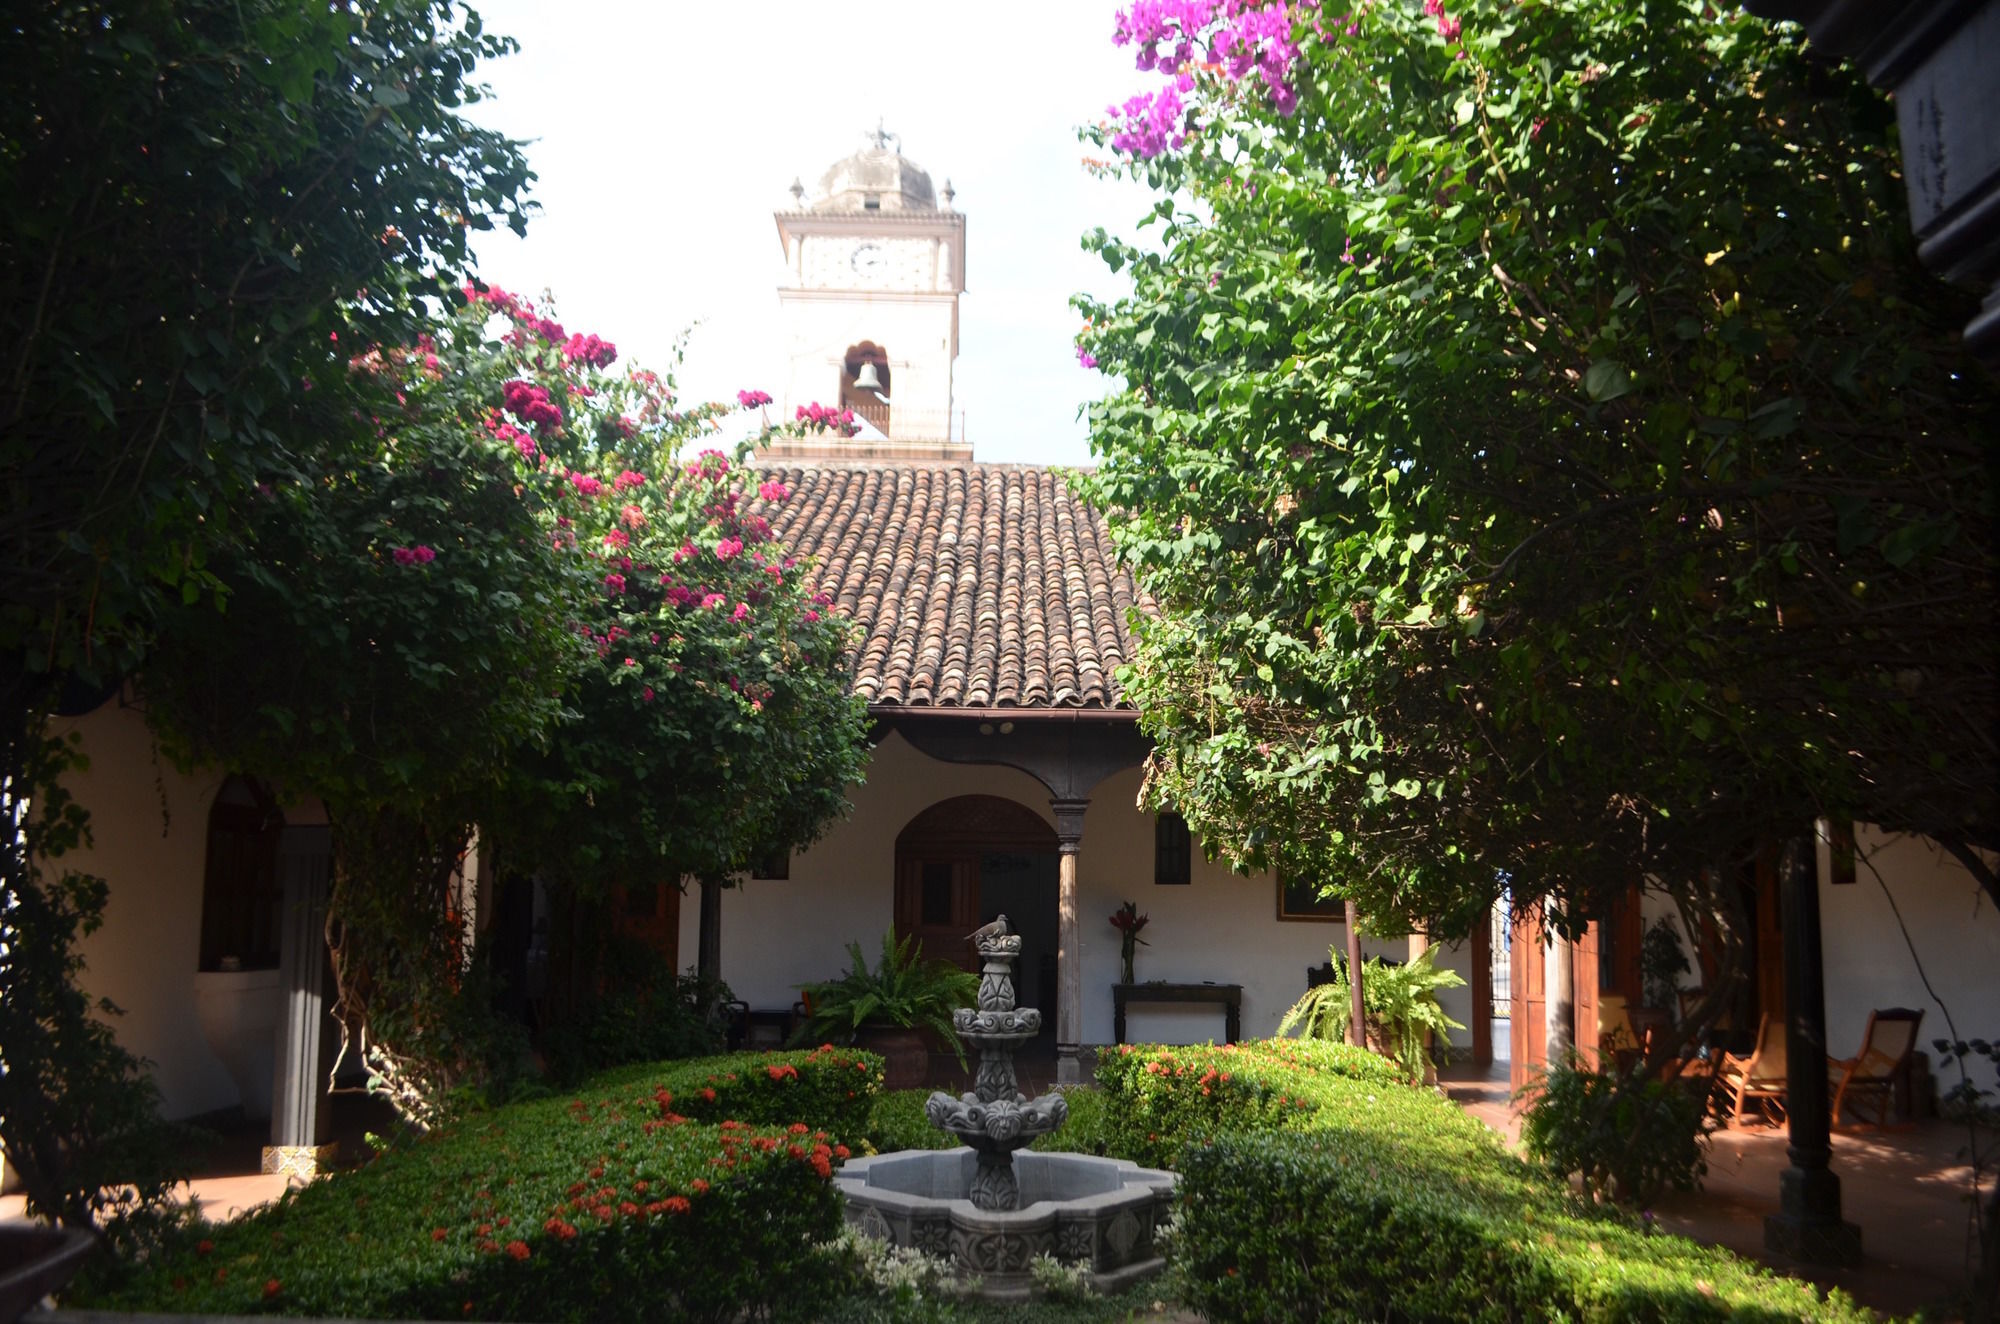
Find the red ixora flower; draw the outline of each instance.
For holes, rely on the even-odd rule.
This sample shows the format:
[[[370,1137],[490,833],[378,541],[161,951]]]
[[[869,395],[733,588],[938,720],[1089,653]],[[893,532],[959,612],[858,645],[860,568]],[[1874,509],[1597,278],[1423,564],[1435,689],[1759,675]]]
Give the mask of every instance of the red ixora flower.
[[[277,1297],[283,1289],[280,1279],[272,1278],[266,1281],[263,1286],[263,1295],[267,1300]]]

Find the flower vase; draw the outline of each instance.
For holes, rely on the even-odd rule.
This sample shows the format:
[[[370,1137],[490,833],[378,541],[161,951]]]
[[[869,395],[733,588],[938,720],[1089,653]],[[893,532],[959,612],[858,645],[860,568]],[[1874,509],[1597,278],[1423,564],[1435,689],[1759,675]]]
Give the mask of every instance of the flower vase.
[[[1129,939],[1124,945],[1121,953],[1122,969],[1122,982],[1128,986],[1136,983],[1134,972],[1134,948]]]

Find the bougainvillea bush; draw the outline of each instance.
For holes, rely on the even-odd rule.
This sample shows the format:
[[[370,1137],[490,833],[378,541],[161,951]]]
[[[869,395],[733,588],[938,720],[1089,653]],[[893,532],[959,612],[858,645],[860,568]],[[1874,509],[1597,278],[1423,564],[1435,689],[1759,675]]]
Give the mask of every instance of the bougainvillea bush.
[[[1099,1071],[1112,1155],[1144,1162],[1171,1160],[1181,1173],[1179,1228],[1169,1252],[1173,1289],[1183,1305],[1212,1319],[1313,1320],[1866,1320],[1873,1317],[1839,1293],[1821,1300],[1811,1285],[1780,1277],[1719,1249],[1652,1232],[1634,1218],[1597,1211],[1502,1148],[1497,1135],[1438,1093],[1399,1083],[1392,1063],[1349,1045],[1276,1039],[1219,1047],[1130,1047],[1100,1056]]]
[[[474,826],[512,874],[538,873],[557,893],[725,871],[809,840],[839,811],[862,763],[861,708],[846,691],[842,628],[747,503],[788,495],[709,443],[726,414],[762,408],[765,396],[681,408],[669,377],[623,364],[611,342],[564,329],[551,306],[474,284],[411,345],[333,338],[341,356],[312,392],[308,421],[342,442],[321,447],[317,470],[258,492],[211,566],[229,601],[221,614],[191,602],[161,622],[161,645],[143,681],[150,715],[178,756],[266,778],[289,796],[318,795],[332,823],[335,863],[330,934],[343,1024],[377,1086],[410,1116],[428,1122],[457,1089],[494,1073],[489,1059],[512,1051],[465,998],[468,954],[452,912],[452,874]],[[822,409],[787,426],[826,430],[851,424]]]
[[[859,1131],[880,1081],[880,1059],[830,1048],[810,1053],[745,1054],[613,1073],[577,1092],[461,1119],[358,1170],[295,1189],[273,1207],[227,1224],[192,1226],[123,1280],[84,1294],[92,1307],[240,1314],[494,1320],[739,1319],[744,1311],[810,1319],[837,1278],[838,1266],[805,1252],[834,1235],[841,1215],[830,1177]]]
[[[1146,88],[1093,131],[1117,164],[1157,188],[1153,242],[1088,241],[1134,281],[1129,299],[1087,302],[1082,351],[1122,385],[1092,410],[1093,494],[1159,613],[1144,620],[1127,690],[1155,744],[1149,789],[1233,863],[1270,861],[1331,881],[1372,917],[1464,934],[1505,886],[1519,908],[1546,896],[1563,928],[1649,874],[1727,936],[1745,926],[1721,880],[1761,834],[1796,837],[1817,815],[1932,835],[2000,900],[1990,853],[2000,842],[2000,669],[1988,644],[2000,571],[1990,459],[1996,391],[1958,339],[1972,298],[1922,269],[1909,236],[1893,109],[1850,68],[1815,59],[1798,32],[1703,0],[1353,0],[1134,0],[1116,25]]]

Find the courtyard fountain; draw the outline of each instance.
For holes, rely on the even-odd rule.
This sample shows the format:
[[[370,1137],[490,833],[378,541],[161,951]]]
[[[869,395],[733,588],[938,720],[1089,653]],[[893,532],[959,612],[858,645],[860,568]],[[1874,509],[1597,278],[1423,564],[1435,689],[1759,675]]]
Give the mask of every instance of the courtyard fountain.
[[[847,1161],[835,1180],[846,1199],[847,1218],[866,1234],[952,1258],[963,1275],[979,1277],[983,1295],[1005,1298],[1028,1295],[1030,1263],[1039,1253],[1086,1266],[1094,1285],[1109,1291],[1153,1272],[1163,1264],[1154,1246],[1154,1231],[1167,1212],[1175,1182],[1173,1174],[1114,1159],[1074,1154],[1024,1152],[1036,1138],[1058,1130],[1067,1119],[1068,1103],[1059,1093],[1030,1099],[1020,1091],[1014,1060],[1016,1051],[1041,1031],[1041,1011],[1017,1006],[1013,970],[1023,943],[1001,916],[971,936],[982,962],[977,1008],[956,1011],[954,1028],[978,1055],[973,1091],[956,1096],[942,1091],[931,1094],[925,1112],[932,1124],[961,1142],[960,1149],[903,1151]]]

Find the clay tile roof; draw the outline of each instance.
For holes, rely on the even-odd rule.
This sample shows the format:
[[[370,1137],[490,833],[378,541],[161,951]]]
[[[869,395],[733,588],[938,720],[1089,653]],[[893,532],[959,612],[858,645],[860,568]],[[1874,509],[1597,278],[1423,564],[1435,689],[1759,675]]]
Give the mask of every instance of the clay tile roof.
[[[759,467],[792,490],[786,502],[755,506],[795,554],[813,559],[818,588],[860,626],[852,655],[855,689],[872,705],[935,708],[983,707],[1128,708],[1118,693],[1113,671],[1133,654],[1125,618],[1136,597],[1130,576],[1115,564],[1103,520],[1074,497],[1061,475],[1041,467],[970,463],[864,466]]]

